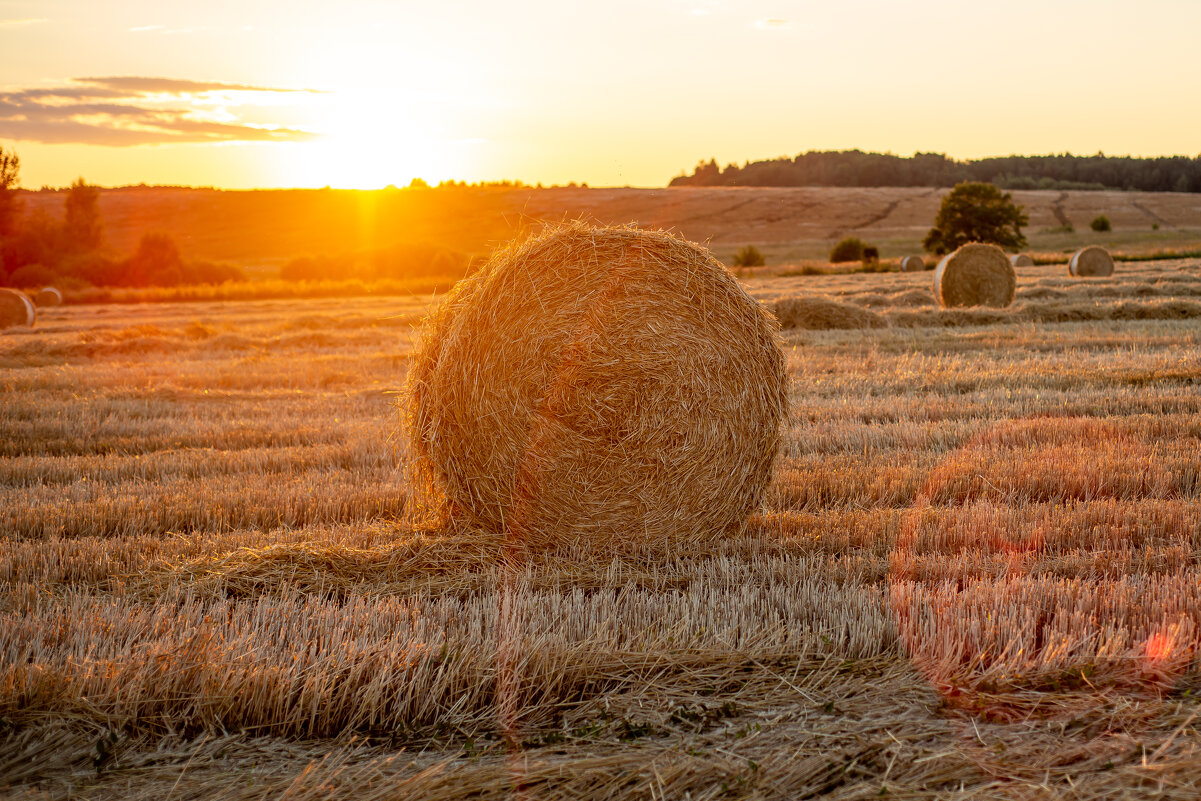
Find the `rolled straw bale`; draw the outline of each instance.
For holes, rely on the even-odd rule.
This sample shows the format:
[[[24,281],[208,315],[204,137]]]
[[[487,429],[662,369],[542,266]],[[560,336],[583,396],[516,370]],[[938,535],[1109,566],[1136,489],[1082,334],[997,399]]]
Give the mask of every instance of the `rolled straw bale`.
[[[61,305],[63,301],[62,295],[60,291],[53,287],[45,287],[34,295],[33,301],[37,307],[53,307]]]
[[[900,263],[900,268],[902,272],[919,271],[926,270],[925,260],[921,256],[913,255],[903,257]]]
[[[840,303],[826,298],[818,297],[785,297],[776,301],[772,310],[781,326],[786,329],[796,328],[810,330],[851,329],[879,328],[887,326],[887,321],[877,313],[854,305]]]
[[[0,292],[0,328],[5,328],[17,326],[33,326],[36,319],[36,312],[32,303],[24,293],[12,289],[2,288]]]
[[[1029,255],[1022,253],[1010,255],[1010,263],[1015,267],[1027,267],[1034,266],[1034,261]]]
[[[1069,271],[1072,276],[1083,277],[1102,277],[1112,275],[1114,271],[1114,262],[1108,251],[1098,246],[1088,246],[1077,251],[1072,257],[1069,263]]]
[[[415,479],[441,496],[452,518],[504,533],[510,545],[533,547],[580,540],[704,538],[741,523],[760,501],[780,445],[787,404],[786,373],[774,320],[702,246],[630,226],[595,228],[571,222],[497,251],[480,272],[460,282],[429,318],[407,383],[407,420]]]
[[[1016,287],[1016,278],[1013,266],[1002,250],[994,245],[978,243],[971,243],[962,246],[942,259],[935,270],[933,286],[935,296],[943,307],[985,306],[998,307],[1008,306],[1014,299]]]

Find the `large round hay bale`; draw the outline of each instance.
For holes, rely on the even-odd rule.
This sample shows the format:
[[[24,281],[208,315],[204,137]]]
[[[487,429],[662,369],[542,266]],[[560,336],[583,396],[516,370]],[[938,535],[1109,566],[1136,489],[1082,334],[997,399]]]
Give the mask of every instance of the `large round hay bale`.
[[[900,268],[902,272],[919,271],[925,270],[926,266],[923,257],[915,255],[910,255],[903,258],[900,263]]]
[[[1102,277],[1111,275],[1114,271],[1114,260],[1106,249],[1096,246],[1088,246],[1077,251],[1072,257],[1069,263],[1069,271],[1072,276],[1083,277]]]
[[[887,321],[877,313],[854,305],[846,304],[820,297],[784,297],[775,302],[773,312],[782,327],[788,329],[825,330],[878,328],[887,326]]]
[[[61,306],[63,300],[61,292],[57,289],[53,287],[44,287],[35,294],[33,299],[36,306],[40,308]]]
[[[575,223],[553,228],[497,252],[480,272],[460,282],[429,318],[410,372],[407,422],[416,480],[443,497],[452,518],[506,534],[508,542],[532,547],[580,540],[705,538],[742,523],[759,502],[778,450],[788,402],[784,363],[774,320],[703,247],[660,233],[625,227],[595,228]]]
[[[1016,289],[1016,278],[1013,266],[1003,251],[994,245],[978,243],[971,243],[962,246],[942,259],[935,270],[933,286],[935,296],[943,307],[985,306],[1006,307],[1013,301]]]
[[[0,288],[0,328],[5,328],[17,326],[33,326],[36,319],[36,312],[32,303],[24,293],[12,289]]]
[[[1034,266],[1034,261],[1029,255],[1022,253],[1014,254],[1009,257],[1011,265],[1015,267],[1027,267]]]

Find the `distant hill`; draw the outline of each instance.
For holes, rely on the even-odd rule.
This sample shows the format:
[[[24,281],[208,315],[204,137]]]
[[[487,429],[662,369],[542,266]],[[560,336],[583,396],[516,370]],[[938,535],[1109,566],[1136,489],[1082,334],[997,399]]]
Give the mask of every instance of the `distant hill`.
[[[580,218],[606,224],[634,223],[674,231],[693,241],[709,242],[723,259],[748,242],[773,249],[777,259],[820,256],[837,237],[852,234],[913,249],[931,226],[945,188],[787,188],[719,187],[639,189],[625,188],[475,188],[361,191],[323,190],[224,191],[215,189],[131,187],[101,190],[100,203],[109,250],[131,253],[145,232],[169,232],[188,258],[254,263],[280,263],[296,256],[351,253],[403,243],[429,243],[483,256],[497,244],[543,222]],[[1029,233],[1073,225],[1079,238],[1089,236],[1088,222],[1103,212],[1115,228],[1106,242],[1141,241],[1149,237],[1191,241],[1201,235],[1201,197],[1190,194],[1104,191],[1016,191],[1013,196],[1030,217]],[[22,192],[27,211],[62,215],[63,192]],[[1055,240],[1047,246],[1066,247],[1075,242]]]
[[[911,157],[853,151],[812,151],[795,156],[719,167],[715,160],[699,163],[690,175],[681,175],[672,180],[669,186],[751,186],[926,187],[948,187],[962,181],[987,181],[1007,189],[1051,189],[1066,190],[1111,189],[1157,192],[1201,192],[1201,157],[1174,156],[1153,158],[1063,155],[994,157],[970,161],[956,161],[942,154],[918,153]]]

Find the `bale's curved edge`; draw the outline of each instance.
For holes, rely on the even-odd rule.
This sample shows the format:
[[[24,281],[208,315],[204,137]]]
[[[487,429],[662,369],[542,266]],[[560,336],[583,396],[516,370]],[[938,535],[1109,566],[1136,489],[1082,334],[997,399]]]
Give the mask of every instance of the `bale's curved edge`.
[[[24,293],[13,289],[1,288],[0,293],[0,328],[23,326],[31,327],[35,325],[36,319],[36,311],[32,302]]]
[[[910,255],[902,258],[900,265],[901,272],[922,271],[926,269],[925,259],[920,256],[914,255]]]
[[[63,302],[63,298],[61,292],[55,287],[49,286],[41,289],[34,296],[33,301],[35,306],[39,308],[54,307],[60,306]]]
[[[1069,274],[1076,277],[1104,277],[1114,274],[1114,260],[1107,250],[1098,246],[1087,246],[1075,252],[1069,262]]]
[[[1012,304],[1016,291],[1016,277],[1013,266],[1002,250],[996,246],[982,243],[968,243],[940,260],[933,277],[933,289],[935,296],[943,307],[991,306],[1001,308]]]
[[[786,374],[775,321],[702,246],[630,226],[599,228],[573,223],[551,228],[498,251],[480,272],[461,282],[428,319],[407,383],[407,423],[413,472],[442,498],[443,507],[454,517],[532,547],[580,539],[710,537],[742,522],[761,500],[780,445],[787,408]]]

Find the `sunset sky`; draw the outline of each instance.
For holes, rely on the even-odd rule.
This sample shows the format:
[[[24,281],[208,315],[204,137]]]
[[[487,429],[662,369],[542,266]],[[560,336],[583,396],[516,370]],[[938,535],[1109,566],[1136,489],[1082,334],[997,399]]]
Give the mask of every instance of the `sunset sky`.
[[[23,186],[65,185],[78,176],[102,185],[157,183],[251,187],[301,186],[370,187],[407,184],[411,178],[660,186],[701,159],[738,162],[820,149],[944,152],[954,157],[1061,152],[1151,155],[1201,153],[1201,67],[1195,44],[1201,13],[1197,0],[1014,0],[1000,5],[958,1],[616,0],[586,4],[555,0],[406,2],[247,0],[178,4],[146,0],[0,0],[0,145],[20,153]]]

